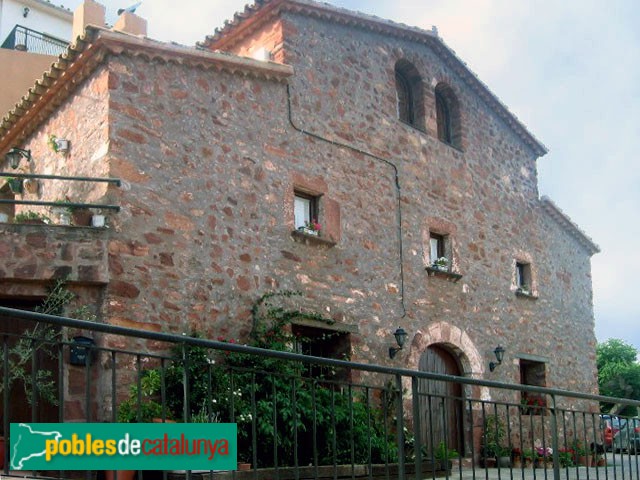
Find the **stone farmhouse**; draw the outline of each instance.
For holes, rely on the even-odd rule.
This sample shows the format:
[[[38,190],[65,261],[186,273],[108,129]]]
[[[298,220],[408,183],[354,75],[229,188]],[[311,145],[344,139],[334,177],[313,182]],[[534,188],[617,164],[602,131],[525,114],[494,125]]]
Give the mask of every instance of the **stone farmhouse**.
[[[301,290],[304,307],[334,319],[335,324],[307,321],[291,326],[319,339],[307,345],[309,353],[327,356],[348,355],[354,361],[595,393],[597,389],[590,258],[599,248],[549,199],[538,195],[536,160],[548,151],[432,30],[423,30],[309,0],[258,0],[194,48],[147,39],[145,22],[126,11],[121,30],[102,29],[104,9],[88,0],[76,12],[78,38],[5,117],[0,126],[1,159],[13,146],[30,151],[31,161],[22,160],[17,172],[122,179],[122,184],[40,179],[35,189],[14,195],[5,184],[0,192],[4,199],[79,202],[120,206],[119,212],[105,209],[107,228],[11,223],[11,217],[26,210],[45,211],[46,207],[2,204],[9,221],[0,226],[0,304],[22,306],[41,298],[52,277],[67,275],[81,301],[94,307],[99,322],[158,331],[187,332],[196,329],[210,336],[243,339],[251,332],[250,307],[266,291]],[[404,348],[389,358],[398,326],[409,334]],[[69,141],[66,153],[50,149],[49,135]],[[505,349],[504,360],[493,372],[489,368],[498,345]],[[82,418],[83,404],[68,401],[68,417]],[[106,346],[124,346],[107,337],[98,340]],[[331,343],[322,340],[325,331],[335,334]],[[70,379],[69,390],[83,390]]]

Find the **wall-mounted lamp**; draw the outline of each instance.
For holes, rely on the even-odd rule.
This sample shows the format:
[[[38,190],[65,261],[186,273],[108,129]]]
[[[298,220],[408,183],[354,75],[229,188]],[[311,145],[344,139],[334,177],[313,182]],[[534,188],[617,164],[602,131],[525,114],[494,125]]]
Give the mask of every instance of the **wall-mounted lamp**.
[[[5,157],[9,163],[10,167],[13,169],[17,169],[19,165],[21,158],[23,157],[27,159],[27,161],[31,161],[32,157],[31,156],[31,151],[22,149],[21,148],[13,147],[5,155]]]
[[[502,346],[498,345],[493,351],[495,355],[497,362],[490,362],[489,367],[491,372],[493,372],[497,366],[501,364],[504,356],[505,350]]]
[[[392,360],[394,358],[398,351],[400,351],[405,343],[408,336],[407,332],[400,327],[394,332],[394,336],[396,340],[398,347],[389,347],[389,356]]]
[[[27,18],[28,15],[30,11],[29,7],[24,7],[23,12],[23,17],[26,18]]]

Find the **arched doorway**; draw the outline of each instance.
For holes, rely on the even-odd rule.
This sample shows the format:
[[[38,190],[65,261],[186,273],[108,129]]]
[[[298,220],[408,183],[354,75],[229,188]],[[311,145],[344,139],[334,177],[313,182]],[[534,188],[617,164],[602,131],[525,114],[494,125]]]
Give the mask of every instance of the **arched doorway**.
[[[421,443],[426,447],[429,454],[439,446],[440,442],[445,442],[447,448],[456,450],[464,456],[463,412],[462,385],[458,383],[420,379],[418,390],[420,397],[420,407]],[[419,370],[425,372],[446,374],[460,376],[461,370],[459,363],[446,346],[441,344],[435,344],[427,347],[421,355],[419,362]]]

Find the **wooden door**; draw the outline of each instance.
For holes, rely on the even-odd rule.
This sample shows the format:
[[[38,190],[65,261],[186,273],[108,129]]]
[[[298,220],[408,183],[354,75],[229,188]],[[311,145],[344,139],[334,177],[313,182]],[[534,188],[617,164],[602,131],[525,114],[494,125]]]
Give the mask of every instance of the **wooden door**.
[[[464,450],[462,386],[458,383],[428,380],[420,380],[419,386],[420,398],[420,414],[421,438],[422,444],[426,446],[428,455],[444,441],[448,449],[454,449],[463,454]],[[426,349],[421,356],[419,364],[419,371],[456,375],[460,375],[460,369],[457,360],[443,346],[433,345]]]

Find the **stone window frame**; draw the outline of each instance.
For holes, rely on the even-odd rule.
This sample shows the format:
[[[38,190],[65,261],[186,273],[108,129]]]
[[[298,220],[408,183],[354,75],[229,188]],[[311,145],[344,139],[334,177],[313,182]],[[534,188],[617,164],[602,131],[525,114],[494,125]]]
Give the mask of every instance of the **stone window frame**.
[[[525,385],[543,387],[547,387],[547,362],[528,358],[519,358],[519,381],[521,385]],[[522,413],[532,415],[546,415],[547,401],[546,396],[532,393],[533,392],[522,391],[520,400]]]
[[[528,255],[519,255],[514,258],[513,264],[512,289],[518,297],[533,299],[538,299],[537,281],[537,273],[530,256]]]
[[[413,63],[404,58],[400,58],[396,63],[394,67],[395,88],[396,98],[396,114],[398,119],[403,123],[421,131],[425,132],[425,111],[424,90],[422,77]]]
[[[321,196],[310,194],[306,192],[294,188],[294,227],[296,230],[303,225],[296,221],[296,212],[295,203],[297,198],[308,200],[308,217],[310,222],[315,220],[319,222],[319,209]]]
[[[427,217],[426,224],[423,234],[423,261],[429,276],[440,276],[452,281],[456,282],[461,279],[463,275],[460,272],[457,244],[456,239],[457,228],[453,223],[438,217]],[[444,271],[434,268],[433,264],[436,259],[431,259],[431,240],[434,236],[439,239],[444,243],[441,247],[445,257],[449,260],[448,271]]]
[[[328,194],[329,190],[326,182],[321,176],[314,176],[292,171],[290,180],[285,191],[284,200],[284,206],[285,218],[291,232],[291,236],[294,241],[308,245],[315,246],[334,247],[339,241],[341,236],[340,213],[340,205]],[[322,227],[319,236],[310,235],[296,229],[294,205],[296,196],[314,199],[315,217]]]

